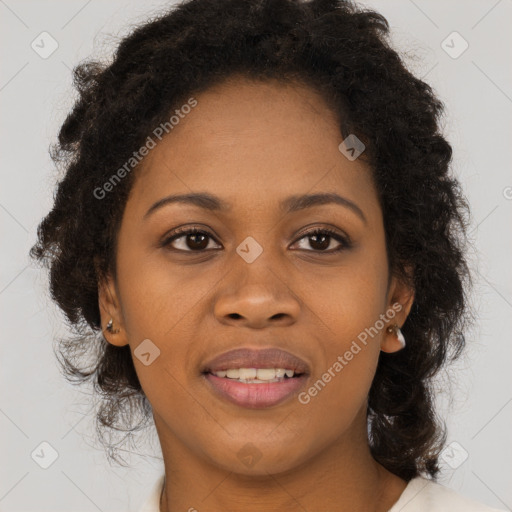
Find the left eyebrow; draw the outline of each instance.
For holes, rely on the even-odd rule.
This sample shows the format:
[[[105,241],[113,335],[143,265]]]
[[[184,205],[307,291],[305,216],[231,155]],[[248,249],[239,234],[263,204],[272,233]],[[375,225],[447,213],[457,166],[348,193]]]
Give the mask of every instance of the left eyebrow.
[[[331,204],[336,204],[347,207],[360,217],[363,222],[367,225],[367,220],[363,212],[359,206],[352,201],[335,193],[319,193],[315,194],[292,196],[281,202],[281,209],[287,213],[293,212],[316,206]]]
[[[367,220],[363,212],[359,206],[352,201],[335,193],[319,193],[315,194],[290,196],[280,203],[281,210],[285,213],[290,213],[316,206],[331,204],[337,204],[349,208],[361,218],[366,225]],[[166,205],[176,203],[192,204],[200,208],[212,211],[230,211],[233,206],[216,196],[208,193],[190,193],[183,194],[171,195],[163,198],[154,203],[144,215],[144,219],[151,215],[152,213]]]

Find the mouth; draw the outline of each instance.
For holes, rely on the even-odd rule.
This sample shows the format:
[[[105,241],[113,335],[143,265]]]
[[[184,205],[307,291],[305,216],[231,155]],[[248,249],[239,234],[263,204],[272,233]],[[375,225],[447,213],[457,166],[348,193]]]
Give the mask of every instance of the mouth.
[[[287,352],[277,349],[254,350],[248,349],[239,349],[222,354],[209,362],[203,370],[202,374],[210,389],[217,397],[228,401],[242,407],[257,409],[266,408],[282,403],[298,393],[306,384],[309,374],[309,366],[301,359]]]

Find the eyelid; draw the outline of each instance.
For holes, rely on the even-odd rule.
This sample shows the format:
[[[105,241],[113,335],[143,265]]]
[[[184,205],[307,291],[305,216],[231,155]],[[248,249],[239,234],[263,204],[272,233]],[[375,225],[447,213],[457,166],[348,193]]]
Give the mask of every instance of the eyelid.
[[[342,230],[333,226],[324,226],[316,224],[311,224],[307,226],[300,230],[298,234],[296,235],[298,240],[304,237],[304,236],[313,234],[316,232],[326,232],[344,239],[348,242],[351,241],[350,237]]]

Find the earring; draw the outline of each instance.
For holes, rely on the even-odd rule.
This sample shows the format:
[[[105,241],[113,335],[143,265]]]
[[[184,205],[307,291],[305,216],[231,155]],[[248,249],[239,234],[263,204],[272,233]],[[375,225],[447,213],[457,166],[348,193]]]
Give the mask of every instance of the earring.
[[[115,334],[119,332],[119,329],[114,330],[113,327],[113,320],[111,317],[107,324],[106,328],[110,333]]]
[[[398,337],[397,338],[402,346],[402,348],[404,348],[406,344],[405,339],[400,329],[396,323],[394,326],[389,326],[386,330],[389,334],[394,334]]]

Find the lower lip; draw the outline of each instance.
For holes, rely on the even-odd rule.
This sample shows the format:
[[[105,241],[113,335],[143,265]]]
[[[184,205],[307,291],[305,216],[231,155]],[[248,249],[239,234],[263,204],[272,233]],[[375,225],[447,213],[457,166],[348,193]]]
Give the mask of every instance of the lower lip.
[[[263,383],[252,383],[246,384],[233,379],[222,378],[209,373],[205,375],[207,381],[216,393],[233,403],[242,407],[257,409],[265,408],[279,404],[297,393],[305,385],[307,378],[306,374],[297,377],[285,379],[279,382]]]

